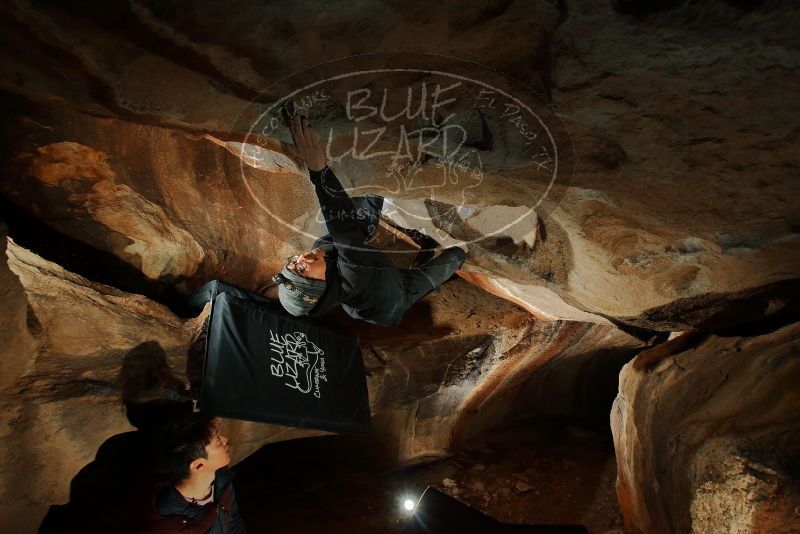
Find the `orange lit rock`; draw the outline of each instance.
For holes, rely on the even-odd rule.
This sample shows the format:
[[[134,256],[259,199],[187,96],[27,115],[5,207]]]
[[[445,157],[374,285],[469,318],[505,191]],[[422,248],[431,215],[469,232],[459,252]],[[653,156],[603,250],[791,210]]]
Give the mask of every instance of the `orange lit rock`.
[[[4,223],[0,220],[0,298],[4,304],[0,307],[0,322],[3,326],[0,330],[0,390],[13,383],[24,370],[34,356],[38,346],[38,340],[37,335],[40,329],[29,311],[27,296],[17,276],[10,270],[4,260],[5,254],[7,229]]]
[[[524,310],[463,281],[453,281],[423,299],[398,327],[374,327],[340,315],[338,325],[361,339],[376,434],[399,463],[415,463],[450,454],[475,435],[518,415],[515,406],[529,404],[528,414],[594,416],[589,407],[613,393],[616,371],[642,343],[611,326],[561,321],[538,321]],[[164,306],[146,298],[92,282],[9,242],[8,248],[9,288],[24,291],[42,343],[38,350],[18,343],[18,360],[26,362],[25,374],[17,377],[0,394],[2,439],[4,443],[26,442],[29,446],[0,448],[0,531],[14,526],[34,530],[50,504],[67,502],[71,477],[92,460],[99,446],[112,436],[132,430],[123,402],[142,403],[184,391],[187,352],[210,308],[196,319],[180,320]],[[226,419],[223,430],[230,439],[233,462],[239,461],[267,443],[317,435],[321,432]],[[552,388],[553,373],[559,375],[560,388]]]
[[[635,533],[710,532],[792,532],[800,529],[800,519],[793,509],[800,498],[800,488],[795,471],[800,452],[800,391],[796,386],[800,380],[800,324],[795,323],[766,334],[750,337],[682,336],[642,353],[625,366],[620,375],[620,389],[611,414],[618,469],[617,492],[628,530]]]

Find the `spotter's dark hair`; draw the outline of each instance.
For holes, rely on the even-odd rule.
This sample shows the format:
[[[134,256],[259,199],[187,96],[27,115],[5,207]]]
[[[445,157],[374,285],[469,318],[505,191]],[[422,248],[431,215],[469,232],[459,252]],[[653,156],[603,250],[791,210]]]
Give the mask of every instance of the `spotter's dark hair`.
[[[189,478],[189,465],[198,458],[207,458],[206,447],[214,438],[216,427],[216,418],[204,413],[192,413],[171,421],[163,427],[156,437],[155,449],[157,458],[162,466],[166,471],[172,482],[176,483]]]

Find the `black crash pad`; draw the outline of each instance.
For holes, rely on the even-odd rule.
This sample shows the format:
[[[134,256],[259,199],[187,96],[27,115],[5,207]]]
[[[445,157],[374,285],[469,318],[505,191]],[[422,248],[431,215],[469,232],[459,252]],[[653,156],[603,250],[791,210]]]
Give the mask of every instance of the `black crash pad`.
[[[364,433],[371,429],[367,388],[360,347],[356,339],[310,320],[291,316],[278,305],[254,293],[213,281],[195,294],[195,306],[201,307],[210,298],[213,303],[207,331],[206,351],[199,407],[216,416],[339,432]]]

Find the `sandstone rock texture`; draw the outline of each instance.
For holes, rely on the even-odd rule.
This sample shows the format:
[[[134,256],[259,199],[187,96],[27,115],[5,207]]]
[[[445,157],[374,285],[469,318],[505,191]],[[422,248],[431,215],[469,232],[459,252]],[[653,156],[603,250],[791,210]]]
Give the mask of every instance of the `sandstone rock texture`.
[[[133,430],[138,422],[130,410],[156,399],[173,399],[185,390],[188,351],[209,311],[194,319],[181,320],[162,305],[139,295],[129,294],[78,276],[8,241],[2,263],[2,291],[10,304],[27,301],[27,320],[23,309],[22,330],[10,321],[5,336],[16,335],[15,344],[2,346],[11,356],[2,376],[6,384],[0,394],[0,435],[6,445],[0,451],[0,531],[35,532],[50,505],[69,502],[71,481],[82,468],[93,460],[98,449],[113,436]],[[227,421],[225,429],[235,442],[232,453],[238,460],[266,442],[316,434],[311,432],[239,421]],[[147,454],[139,449],[128,454]]]
[[[784,3],[765,2],[748,12],[729,2],[700,2],[640,19],[614,16],[604,4],[577,3],[557,33],[564,36],[555,75],[561,109],[577,124],[576,149],[587,157],[578,159],[573,195],[568,195],[559,208],[576,211],[571,219],[580,222],[579,228],[564,224],[574,250],[584,250],[586,261],[577,261],[569,279],[583,286],[581,300],[588,303],[614,296],[605,308],[615,316],[639,309],[641,324],[670,323],[674,329],[715,323],[708,296],[725,294],[731,302],[739,291],[797,276],[797,240],[798,187],[795,119],[774,109],[789,103],[786,91],[799,85],[797,42],[787,24],[799,14]],[[704,300],[705,318],[692,314],[691,307]],[[591,138],[581,143],[583,126]],[[751,36],[764,46],[751,46]]]
[[[70,481],[82,466],[90,462],[99,446],[112,435],[131,430],[121,397],[121,376],[123,367],[135,370],[139,362],[155,360],[157,372],[151,375],[130,376],[142,392],[167,387],[174,372],[182,372],[191,329],[160,304],[88,281],[9,242],[1,263],[4,273],[3,290],[19,289],[28,306],[28,333],[36,336],[37,344],[18,343],[12,346],[16,360],[25,364],[15,373],[3,376],[6,385],[0,394],[2,439],[6,444],[0,454],[0,492],[3,502],[0,518],[0,530],[35,531],[49,505],[68,501]]]
[[[400,462],[413,463],[446,455],[496,423],[526,415],[594,416],[593,409],[614,389],[616,372],[643,343],[612,326],[564,321],[541,321],[514,305],[492,296],[465,282],[451,282],[424,300],[422,307],[412,310],[397,329],[377,328],[359,331],[368,368],[372,375],[368,381],[376,431]],[[494,311],[490,314],[484,313],[488,306]],[[602,360],[604,368],[595,366]]]
[[[365,52],[443,52],[500,70],[536,91],[566,133],[557,140],[566,166],[546,200],[536,209],[539,218],[501,235],[484,235],[488,224],[513,220],[515,210],[532,208],[542,189],[535,169],[514,159],[516,148],[493,121],[459,109],[470,132],[483,127],[480,156],[485,162],[507,161],[503,170],[487,168],[478,197],[467,201],[467,211],[445,225],[443,213],[457,201],[447,194],[429,216],[434,225],[458,238],[475,240],[466,270],[475,273],[471,280],[546,316],[574,320],[582,313],[657,330],[712,329],[782,310],[788,303],[781,295],[800,272],[797,244],[798,185],[796,140],[797,50],[793,29],[798,15],[788,3],[764,2],[746,9],[718,0],[709,0],[640,18],[615,12],[609,2],[497,2],[484,6],[396,2],[297,7],[299,13],[241,0],[219,10],[215,3],[121,2],[39,6],[21,0],[3,5],[4,74],[0,86],[5,91],[9,158],[0,188],[10,199],[60,231],[118,256],[151,278],[197,286],[214,273],[225,273],[232,282],[256,288],[282,256],[310,242],[267,214],[280,211],[284,220],[313,234],[319,230],[311,190],[294,161],[285,131],[265,139],[266,165],[238,160],[247,127],[264,108],[262,91],[305,66]],[[371,161],[338,169],[349,186],[392,186]],[[337,113],[321,107],[323,124],[337,125]],[[413,189],[397,193],[409,201],[424,201]],[[397,145],[397,139],[386,139],[375,147]],[[757,309],[742,303],[762,298]],[[368,35],[353,30],[368,24]],[[725,314],[738,303],[739,314]],[[288,181],[294,194],[282,193]],[[420,171],[433,172],[430,161]]]
[[[239,159],[209,140],[189,138],[185,132],[115,120],[100,119],[79,113],[52,110],[39,118],[53,129],[38,129],[29,139],[31,144],[14,158],[15,175],[5,190],[13,202],[28,191],[36,191],[36,200],[30,206],[31,212],[64,233],[113,254],[143,273],[147,278],[175,283],[191,277],[198,282],[222,275],[241,286],[256,287],[265,283],[283,259],[301,245],[296,238],[263,212],[244,189]],[[284,201],[280,196],[270,193],[290,182],[299,182],[299,176],[273,175],[261,182],[257,195],[275,209]],[[309,203],[313,194],[309,184],[302,184],[305,195],[294,196],[295,206],[288,204],[289,217],[299,217],[301,202]],[[20,187],[20,180],[30,180],[34,188]]]
[[[621,508],[628,530],[635,533],[722,532],[800,532],[800,516],[797,507],[800,497],[800,401],[800,324],[794,323],[769,333],[750,337],[704,337],[688,334],[641,353],[622,369],[618,394],[611,415],[618,468],[617,490]]]
[[[37,350],[38,344],[37,332],[35,326],[30,324],[29,319],[30,315],[27,297],[23,287],[16,276],[9,270],[5,262],[0,262],[0,298],[4,304],[0,313],[0,321],[3,325],[0,335],[0,361],[3,369],[0,375],[0,389],[12,383],[24,370],[29,360]],[[6,236],[7,229],[4,223],[0,223],[0,252],[5,256]]]
[[[70,481],[108,438],[133,429],[135,406],[185,393],[187,353],[209,311],[194,319],[180,319],[162,305],[139,295],[130,294],[80,277],[9,241],[2,290],[29,306],[26,328],[10,332],[16,336],[31,336],[36,343],[10,345],[25,368],[10,376],[9,384],[0,393],[3,442],[26,445],[0,448],[0,531],[20,527],[33,531],[50,505],[69,501]],[[551,392],[545,383],[538,387],[547,393],[547,401],[571,415],[583,415],[587,407],[573,397],[581,392],[590,399],[609,395],[615,384],[605,381],[593,386],[586,383],[609,371],[595,368],[597,347],[629,358],[643,343],[610,325],[538,320],[524,310],[463,281],[455,281],[424,299],[398,328],[367,327],[341,316],[339,326],[360,336],[366,364],[375,431],[399,463],[413,463],[446,456],[470,438],[519,414],[513,411],[530,397],[540,369],[559,364],[577,371],[560,379],[566,390]],[[316,435],[320,432],[226,419],[223,429],[231,440],[233,461],[240,460],[267,443]],[[533,407],[527,413],[546,414],[553,410]],[[609,360],[613,373],[624,361]],[[496,311],[490,317],[481,311],[488,307]],[[542,372],[544,381],[553,377]]]

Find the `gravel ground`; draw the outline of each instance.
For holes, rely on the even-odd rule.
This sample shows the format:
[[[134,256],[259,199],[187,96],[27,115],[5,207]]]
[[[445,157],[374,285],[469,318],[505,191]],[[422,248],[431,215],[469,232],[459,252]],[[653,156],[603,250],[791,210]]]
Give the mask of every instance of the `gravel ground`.
[[[490,433],[447,459],[397,470],[382,455],[380,446],[372,437],[332,436],[290,441],[266,446],[236,467],[236,487],[242,512],[251,531],[303,532],[401,532],[408,518],[401,505],[404,498],[416,499],[428,485],[434,486],[465,503],[503,522],[522,524],[584,524],[592,534],[609,534],[623,531],[614,486],[616,469],[610,436],[561,422],[545,421],[525,421]]]

